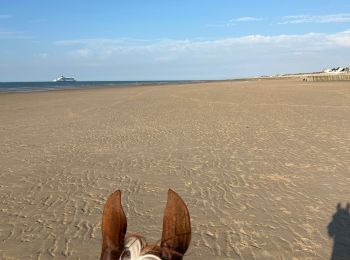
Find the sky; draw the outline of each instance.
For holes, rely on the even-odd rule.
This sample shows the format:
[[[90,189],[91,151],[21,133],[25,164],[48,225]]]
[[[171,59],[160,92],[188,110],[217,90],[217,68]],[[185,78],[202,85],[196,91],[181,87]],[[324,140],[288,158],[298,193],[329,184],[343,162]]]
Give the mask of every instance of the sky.
[[[58,1],[36,0],[0,0],[0,81],[50,81],[60,75],[72,76],[79,80],[169,80],[224,79],[288,73],[319,71],[329,67],[350,67],[350,0],[268,0],[264,1],[204,0],[103,0],[99,1],[85,0],[62,0]]]

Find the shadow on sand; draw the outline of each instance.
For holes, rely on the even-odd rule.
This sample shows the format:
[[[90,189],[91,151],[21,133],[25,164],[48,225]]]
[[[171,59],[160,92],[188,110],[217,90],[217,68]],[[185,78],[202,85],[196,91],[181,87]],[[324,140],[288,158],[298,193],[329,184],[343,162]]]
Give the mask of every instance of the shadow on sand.
[[[337,204],[335,215],[334,213],[332,220],[329,224],[327,228],[328,228],[328,234],[330,238],[333,238],[334,242],[332,255],[330,260],[335,260],[350,259],[350,204],[348,203],[345,208],[342,208],[340,203]]]

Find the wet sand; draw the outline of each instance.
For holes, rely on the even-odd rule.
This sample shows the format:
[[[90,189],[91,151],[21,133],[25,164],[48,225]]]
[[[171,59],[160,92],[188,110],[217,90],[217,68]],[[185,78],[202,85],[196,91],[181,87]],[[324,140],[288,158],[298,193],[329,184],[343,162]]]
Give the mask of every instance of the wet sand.
[[[55,91],[45,92],[0,94],[0,259],[97,259],[100,253],[101,239],[100,224],[103,205],[108,195],[115,190],[121,189],[124,209],[128,218],[128,231],[144,235],[149,242],[156,242],[161,238],[162,214],[165,206],[167,189],[172,188],[180,194],[188,206],[192,220],[193,238],[186,259],[329,259],[332,253],[334,240],[328,236],[328,232],[335,235],[348,227],[345,203],[350,201],[350,82],[305,82],[290,80],[234,81],[185,85]],[[338,202],[342,203],[342,219],[329,227]],[[350,250],[347,244],[340,251]],[[337,243],[346,243],[338,237]]]

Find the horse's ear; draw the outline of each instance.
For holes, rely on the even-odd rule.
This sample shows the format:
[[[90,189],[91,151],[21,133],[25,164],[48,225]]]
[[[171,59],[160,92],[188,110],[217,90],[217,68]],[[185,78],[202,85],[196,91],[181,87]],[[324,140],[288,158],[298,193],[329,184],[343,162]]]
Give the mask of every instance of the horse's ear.
[[[174,251],[178,253],[172,254],[172,260],[182,259],[182,255],[184,255],[189,246],[191,238],[191,231],[190,216],[187,207],[184,202],[178,194],[173,191],[174,190],[169,189],[168,192],[167,204],[164,212],[163,223],[163,227],[161,243],[161,247],[167,248],[171,250],[168,251]]]
[[[119,190],[110,195],[104,207],[103,215],[102,220],[102,232],[103,240],[102,245],[101,260],[106,259],[110,260],[119,259],[124,247],[124,240],[126,232],[127,226],[127,220],[121,204],[121,194],[120,190]]]
[[[341,203],[338,203],[337,206],[337,207],[338,212],[341,208]]]

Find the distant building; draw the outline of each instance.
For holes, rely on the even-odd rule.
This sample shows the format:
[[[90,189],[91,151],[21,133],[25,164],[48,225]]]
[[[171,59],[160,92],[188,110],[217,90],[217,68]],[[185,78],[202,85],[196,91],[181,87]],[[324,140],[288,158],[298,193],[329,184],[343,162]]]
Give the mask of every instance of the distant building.
[[[345,68],[339,67],[335,68],[329,68],[324,70],[323,72],[326,73],[336,73],[334,74],[341,73],[348,73],[350,72],[350,68],[348,67]]]

